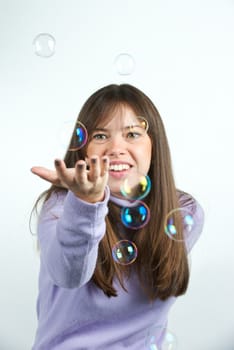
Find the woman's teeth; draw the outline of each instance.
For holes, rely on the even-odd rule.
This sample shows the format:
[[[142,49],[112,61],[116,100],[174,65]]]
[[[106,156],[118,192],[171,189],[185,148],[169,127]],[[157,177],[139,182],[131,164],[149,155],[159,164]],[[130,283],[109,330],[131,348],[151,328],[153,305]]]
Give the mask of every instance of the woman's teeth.
[[[131,167],[127,164],[113,164],[115,165],[110,165],[109,170],[112,171],[121,171],[129,169]]]

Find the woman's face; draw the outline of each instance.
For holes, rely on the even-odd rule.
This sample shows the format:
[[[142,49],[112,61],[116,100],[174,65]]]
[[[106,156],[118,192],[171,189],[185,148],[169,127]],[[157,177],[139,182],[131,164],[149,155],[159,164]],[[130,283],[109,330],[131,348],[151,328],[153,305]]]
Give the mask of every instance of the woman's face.
[[[96,155],[100,157],[108,156],[110,160],[109,175],[108,184],[112,193],[119,193],[120,186],[123,178],[137,173],[146,175],[148,172],[150,167],[152,151],[152,143],[146,129],[147,123],[136,115],[130,107],[126,106],[121,106],[107,122],[99,124],[90,136],[90,141],[87,147],[87,163],[91,156]]]

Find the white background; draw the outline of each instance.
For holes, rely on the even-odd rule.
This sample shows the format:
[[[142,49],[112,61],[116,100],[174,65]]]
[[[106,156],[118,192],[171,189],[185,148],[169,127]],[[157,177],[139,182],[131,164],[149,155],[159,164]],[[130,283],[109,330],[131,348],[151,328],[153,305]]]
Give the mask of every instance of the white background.
[[[139,87],[154,101],[164,121],[170,144],[176,181],[178,187],[193,194],[201,203],[206,213],[206,219],[203,234],[191,253],[192,274],[188,293],[177,300],[169,315],[169,327],[178,339],[178,350],[234,350],[234,261],[233,246],[234,242],[233,209],[234,188],[233,184],[234,114],[234,0],[228,0],[111,0],[26,1],[0,0],[0,136],[1,182],[0,311],[0,350],[26,350],[31,348],[36,328],[36,305],[39,258],[36,249],[36,238],[30,234],[28,223],[31,209],[38,195],[49,185],[29,172],[32,165],[42,165],[53,168],[54,157],[63,157],[63,149],[58,135],[64,122],[75,119],[84,101],[97,89],[107,84],[126,82]],[[33,39],[41,32],[51,33],[56,40],[56,53],[50,58],[39,57],[34,52]],[[136,62],[135,71],[129,76],[119,76],[114,63],[115,56],[123,52],[130,54]]]

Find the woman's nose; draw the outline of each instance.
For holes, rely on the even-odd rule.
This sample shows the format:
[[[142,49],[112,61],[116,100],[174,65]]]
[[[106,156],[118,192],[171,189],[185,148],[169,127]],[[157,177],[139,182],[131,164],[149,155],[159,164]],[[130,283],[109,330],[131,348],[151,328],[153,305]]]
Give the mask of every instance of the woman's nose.
[[[121,136],[120,136],[117,135],[112,137],[108,145],[107,155],[110,156],[122,155],[126,154],[127,150],[127,144],[124,138]]]

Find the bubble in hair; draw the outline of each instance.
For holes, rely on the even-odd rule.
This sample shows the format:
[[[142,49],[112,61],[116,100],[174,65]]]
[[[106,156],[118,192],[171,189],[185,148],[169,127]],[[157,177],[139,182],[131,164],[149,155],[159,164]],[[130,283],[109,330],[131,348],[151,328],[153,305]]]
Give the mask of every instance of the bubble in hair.
[[[150,218],[150,211],[147,205],[141,201],[136,201],[133,206],[127,207],[123,207],[121,211],[121,219],[123,224],[127,227],[131,229],[139,229],[145,226],[148,222]]]
[[[132,263],[136,260],[138,252],[135,243],[129,240],[119,240],[112,248],[112,255],[115,262],[121,265],[128,265]]]

